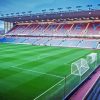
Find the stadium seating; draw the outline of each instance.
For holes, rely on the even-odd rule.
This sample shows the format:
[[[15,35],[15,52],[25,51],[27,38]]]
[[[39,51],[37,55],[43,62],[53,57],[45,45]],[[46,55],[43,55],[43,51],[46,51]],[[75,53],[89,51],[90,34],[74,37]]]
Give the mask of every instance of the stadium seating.
[[[77,47],[78,47],[82,48],[80,47],[85,48],[92,48],[90,47],[94,48],[97,48],[98,42],[99,41],[94,40],[96,41],[92,40],[82,40],[78,45]]]
[[[98,49],[100,49],[100,43],[99,41],[97,48]]]
[[[93,35],[100,35],[100,23],[94,22],[96,23],[84,23],[68,24],[34,24],[22,25],[18,25],[11,29],[8,33],[8,35],[28,35],[39,36],[37,35],[42,36],[68,36],[66,35],[73,36],[71,35],[76,36],[82,36],[86,35],[84,36]]]
[[[78,23],[74,24],[70,33],[70,34],[79,36],[80,34],[80,36],[83,35],[84,35],[84,30],[86,29],[87,23]]]
[[[62,41],[62,39],[59,39],[55,38],[50,40],[44,45],[53,46],[59,46]]]
[[[40,45],[55,46],[71,47],[88,48],[95,48],[100,49],[100,47],[99,40],[93,39],[85,39],[84,36],[100,36],[100,22],[95,22],[91,23],[72,23],[74,24],[68,23],[70,24],[62,23],[50,23],[42,24],[44,23],[39,24],[35,23],[36,24],[19,24],[15,26],[9,31],[7,33],[4,38],[1,38],[0,41],[1,42],[19,43],[23,43],[36,45]],[[81,38],[81,39],[78,37],[76,36],[80,36]],[[67,38],[68,37],[70,38]]]
[[[53,37],[55,38],[51,37],[3,37],[5,38],[1,38],[0,41],[0,42],[13,43],[18,43],[19,44],[20,43],[25,44],[40,45],[55,46],[70,47],[87,48],[100,49],[99,41],[95,40],[86,40],[80,39],[76,38],[78,39],[72,38],[57,38]]]
[[[87,34],[90,35],[100,35],[100,23],[98,22],[94,23],[89,23],[89,26],[87,30]]]
[[[86,100],[99,100],[100,98],[100,77],[98,80],[91,90],[88,94],[86,98]]]
[[[80,41],[79,39],[65,39],[60,45],[60,46],[69,47],[77,47],[77,46]]]

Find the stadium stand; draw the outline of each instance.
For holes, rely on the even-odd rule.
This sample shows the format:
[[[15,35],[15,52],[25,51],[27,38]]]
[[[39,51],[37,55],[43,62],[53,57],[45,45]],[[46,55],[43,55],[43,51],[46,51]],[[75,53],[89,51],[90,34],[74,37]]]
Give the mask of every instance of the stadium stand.
[[[100,77],[98,80],[92,88],[91,90],[86,97],[85,100],[100,100]]]
[[[90,35],[100,35],[100,23],[98,22],[94,23],[89,23],[89,26],[87,30],[87,34]]]
[[[98,42],[99,41],[93,40],[82,40],[78,45],[77,47],[89,48],[93,47],[91,48],[97,48]]]
[[[100,49],[100,42],[98,42],[98,44],[97,48]]]
[[[70,47],[86,48],[91,48],[96,49],[94,48],[100,49],[99,41],[95,40],[96,39],[92,40],[91,39],[89,40],[85,40],[77,38],[76,39],[74,38],[62,38],[48,37],[11,37],[7,36],[7,37],[2,38],[1,37],[0,42],[13,43],[18,43],[19,44],[20,43],[25,44],[40,45],[55,46]]]
[[[20,43],[30,44],[35,45],[41,45],[54,46],[71,47],[85,48],[100,49],[100,43],[99,45],[100,37],[100,21],[97,19],[99,19],[96,15],[96,19],[95,17],[92,17],[96,20],[91,19],[91,16],[87,21],[87,18],[84,19],[81,14],[80,12],[75,18],[74,14],[73,17],[74,19],[72,20],[70,19],[71,15],[65,22],[63,21],[57,22],[57,19],[56,21],[52,21],[53,19],[50,13],[51,19],[52,19],[50,23],[50,19],[48,22],[49,16],[48,14],[47,16],[47,20],[43,22],[39,21],[42,20],[46,20],[41,17],[43,15],[42,13],[41,16],[40,16],[41,18],[35,18],[34,21],[33,21],[29,19],[25,16],[24,17],[23,15],[21,20],[15,18],[15,19],[9,19],[11,18],[6,19],[9,23],[9,21],[13,21],[11,22],[14,23],[13,28],[12,28],[7,32],[6,33],[4,37],[0,39],[0,42]],[[79,20],[77,17],[77,16],[81,15],[80,16],[85,20]],[[25,17],[25,23],[22,19]],[[83,12],[87,14],[86,16],[88,16],[87,12]],[[55,13],[56,18],[59,13],[57,13],[57,16]],[[1,20],[6,20],[4,18],[2,19],[1,17]],[[27,21],[26,23],[26,19],[29,20],[29,22]],[[38,17],[39,15],[35,16]],[[65,15],[67,14],[65,13],[64,13]],[[29,18],[31,17],[29,16],[28,16]],[[16,20],[17,20],[19,21],[17,22]],[[64,19],[63,17],[62,19]],[[41,19],[39,20],[37,19]],[[22,20],[22,23],[21,21]],[[75,20],[77,21],[74,21]]]
[[[94,23],[84,23],[68,24],[39,24],[19,25],[16,26],[8,32],[8,35],[22,35],[20,34],[25,35],[31,35],[35,36],[36,35],[51,36],[65,36],[67,35],[72,36],[70,35],[78,36],[76,35],[80,36],[87,35],[85,36],[92,35],[100,35],[100,22],[96,23],[98,22]],[[42,32],[43,34],[40,33]]]
[[[58,23],[54,24],[20,24],[16,25],[9,31],[7,33],[4,38],[3,37],[0,41],[2,42],[19,43],[24,43],[36,45],[40,45],[55,46],[71,47],[88,48],[92,48],[96,49],[94,48],[100,49],[99,40],[93,39],[87,39],[81,38],[83,39],[76,38],[74,38],[78,36],[82,37],[92,35],[99,35],[100,27],[100,23],[95,22],[93,23],[83,23],[67,24],[56,24]],[[66,38],[66,37],[70,37],[71,38]]]

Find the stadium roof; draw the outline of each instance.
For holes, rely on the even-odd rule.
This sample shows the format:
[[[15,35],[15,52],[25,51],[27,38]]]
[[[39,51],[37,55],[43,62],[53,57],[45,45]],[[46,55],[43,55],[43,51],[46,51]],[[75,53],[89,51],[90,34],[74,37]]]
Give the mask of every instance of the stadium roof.
[[[86,11],[79,11],[65,12],[59,12],[45,13],[30,14],[25,15],[27,14],[12,16],[6,16],[0,17],[0,20],[8,22],[17,23],[15,22],[20,22],[29,21],[27,22],[31,21],[35,21],[46,22],[44,21],[48,22],[46,21],[51,21],[51,20],[55,22],[67,21],[80,20],[99,20],[100,18],[100,10],[95,10],[89,11],[90,10]]]

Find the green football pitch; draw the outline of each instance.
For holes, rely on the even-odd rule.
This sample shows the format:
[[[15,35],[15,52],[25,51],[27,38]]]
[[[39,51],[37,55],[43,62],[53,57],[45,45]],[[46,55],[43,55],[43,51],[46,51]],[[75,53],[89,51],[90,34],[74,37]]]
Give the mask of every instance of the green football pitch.
[[[43,46],[36,46],[28,45],[20,44],[22,45],[14,44],[0,44],[0,100],[33,100],[36,98],[40,97],[50,90],[51,88],[64,79],[64,77],[70,75],[71,73],[71,63],[83,57],[84,57],[92,52],[99,52],[99,50],[90,50],[86,49],[70,48],[53,47]],[[74,83],[69,83],[72,84]]]

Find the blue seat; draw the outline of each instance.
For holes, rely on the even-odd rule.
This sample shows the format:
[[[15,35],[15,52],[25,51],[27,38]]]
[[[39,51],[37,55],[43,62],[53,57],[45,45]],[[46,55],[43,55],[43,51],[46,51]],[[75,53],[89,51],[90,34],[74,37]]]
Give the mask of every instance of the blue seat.
[[[86,98],[86,100],[100,100],[100,77],[98,80],[91,90],[88,94]]]

